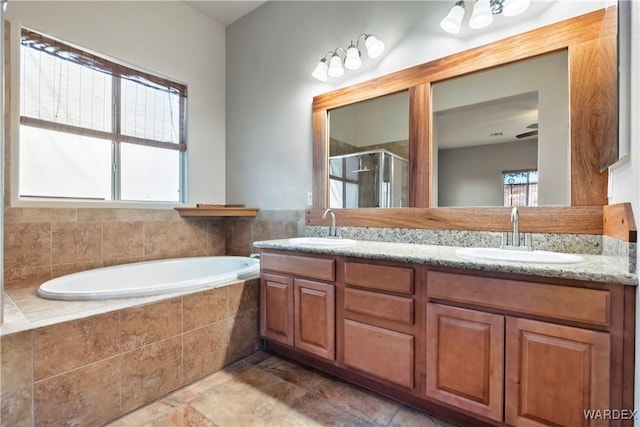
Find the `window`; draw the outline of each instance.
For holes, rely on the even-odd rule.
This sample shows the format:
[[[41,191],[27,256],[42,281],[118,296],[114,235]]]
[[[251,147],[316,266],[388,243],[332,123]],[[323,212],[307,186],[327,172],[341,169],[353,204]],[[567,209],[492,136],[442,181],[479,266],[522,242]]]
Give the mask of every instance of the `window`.
[[[44,198],[175,202],[183,202],[182,179],[186,141],[185,132],[187,91],[184,85],[116,63],[26,29],[22,29],[21,50],[19,193],[21,198]]]
[[[513,206],[537,206],[538,170],[530,170],[527,171],[503,172],[504,196],[504,206],[510,207]]]

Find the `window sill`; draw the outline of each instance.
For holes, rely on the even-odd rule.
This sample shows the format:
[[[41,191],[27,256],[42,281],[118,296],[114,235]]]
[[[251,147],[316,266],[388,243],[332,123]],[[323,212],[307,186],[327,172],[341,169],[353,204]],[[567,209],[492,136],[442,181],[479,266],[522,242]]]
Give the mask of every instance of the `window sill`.
[[[115,209],[153,209],[170,210],[179,207],[184,207],[186,204],[170,202],[145,202],[123,201],[105,201],[83,200],[67,200],[47,199],[43,198],[41,199],[13,199],[11,202],[11,208],[67,208],[71,209],[78,208],[92,208]]]

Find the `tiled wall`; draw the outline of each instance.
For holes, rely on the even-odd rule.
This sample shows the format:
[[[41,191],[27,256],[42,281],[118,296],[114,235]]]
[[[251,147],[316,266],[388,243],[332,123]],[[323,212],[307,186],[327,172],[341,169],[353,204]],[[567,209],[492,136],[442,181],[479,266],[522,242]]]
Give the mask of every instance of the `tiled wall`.
[[[15,286],[34,286],[50,278],[87,269],[131,262],[189,256],[225,255],[225,221],[220,219],[181,218],[174,210],[94,209],[36,209],[10,208],[5,210],[4,240],[5,288],[9,289]]]
[[[7,208],[5,212],[4,240],[5,288],[35,286],[50,278],[88,269],[131,262],[191,256],[234,255],[246,256],[253,251],[252,241],[292,237],[297,236],[304,223],[304,211],[260,211],[256,219],[182,218],[173,210],[118,209],[41,209]]]
[[[295,237],[299,236],[305,225],[305,211],[289,210],[291,211],[284,210],[280,211],[259,211],[257,218],[243,219],[227,219],[226,232],[226,251],[227,255],[235,255],[246,256],[255,250],[252,245],[254,241],[268,240]]]
[[[203,377],[255,351],[258,343],[258,279],[247,282],[81,319],[2,337],[2,419],[2,426],[25,426],[100,425]]]

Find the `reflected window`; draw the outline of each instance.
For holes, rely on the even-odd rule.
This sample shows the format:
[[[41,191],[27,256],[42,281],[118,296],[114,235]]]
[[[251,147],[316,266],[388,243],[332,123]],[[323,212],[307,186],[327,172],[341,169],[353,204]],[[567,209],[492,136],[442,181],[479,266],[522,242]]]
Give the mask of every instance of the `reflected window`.
[[[504,200],[504,206],[508,207],[519,206],[538,206],[538,170],[530,170],[527,171],[503,172]]]

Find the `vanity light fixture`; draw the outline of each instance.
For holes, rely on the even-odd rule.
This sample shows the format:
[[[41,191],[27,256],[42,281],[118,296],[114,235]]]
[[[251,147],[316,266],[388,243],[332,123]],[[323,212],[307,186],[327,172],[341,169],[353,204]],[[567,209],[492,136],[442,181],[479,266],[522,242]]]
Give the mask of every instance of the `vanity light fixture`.
[[[468,24],[470,28],[479,29],[489,26],[493,22],[494,16],[501,13],[507,17],[515,16],[527,10],[530,4],[530,0],[475,0],[471,16]],[[450,10],[440,24],[441,28],[445,31],[452,34],[456,34],[460,31],[465,12],[465,0],[458,0]]]
[[[344,68],[351,70],[355,70],[361,67],[362,64],[359,46],[360,41],[364,39],[364,42],[369,58],[374,59],[379,57],[384,52],[384,43],[371,34],[361,33],[354,44],[353,40],[346,50],[340,47],[324,55],[316,66],[312,74],[313,77],[322,81],[327,81],[328,77],[336,78],[341,77],[344,73]]]

